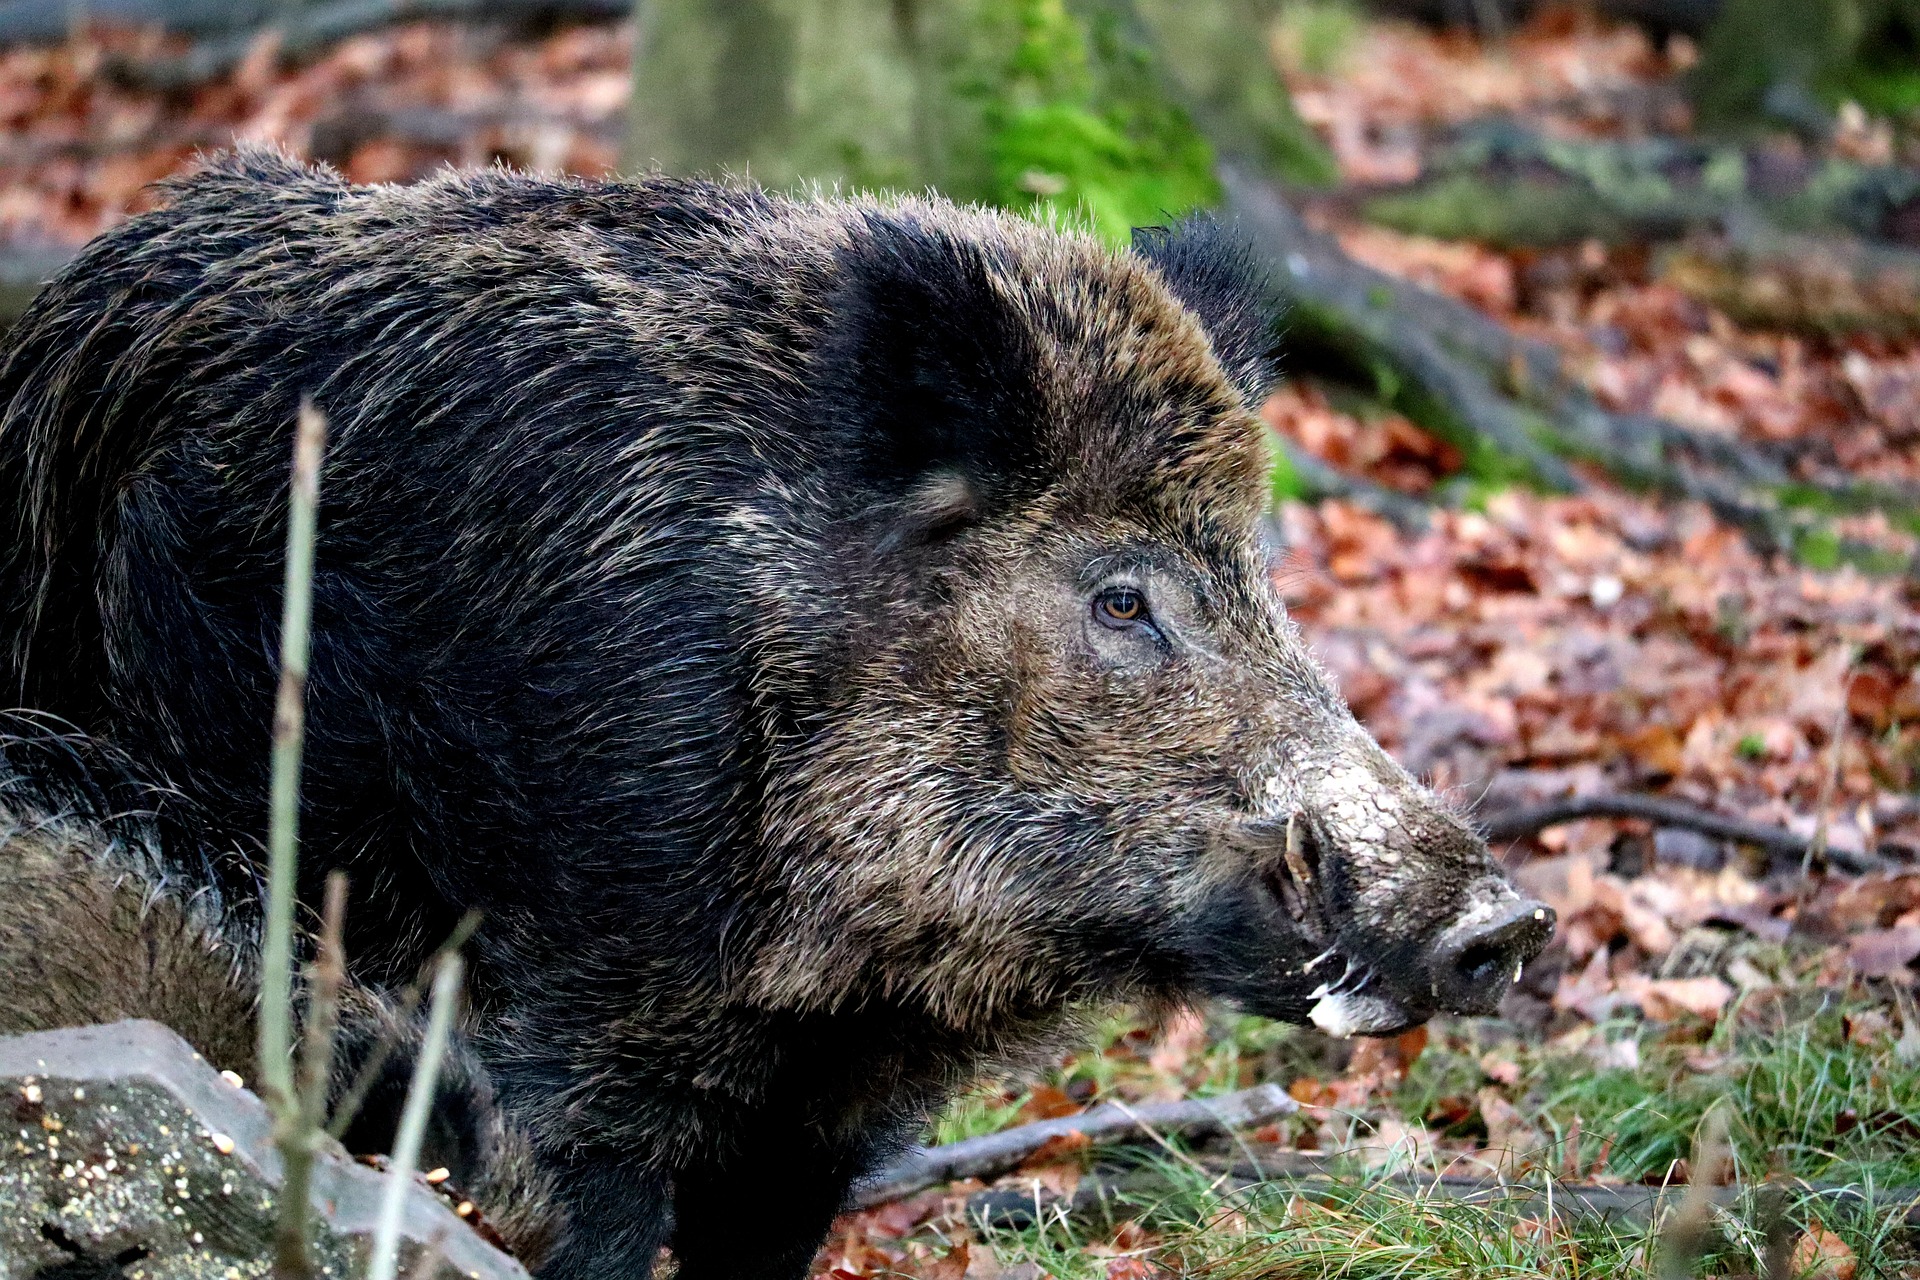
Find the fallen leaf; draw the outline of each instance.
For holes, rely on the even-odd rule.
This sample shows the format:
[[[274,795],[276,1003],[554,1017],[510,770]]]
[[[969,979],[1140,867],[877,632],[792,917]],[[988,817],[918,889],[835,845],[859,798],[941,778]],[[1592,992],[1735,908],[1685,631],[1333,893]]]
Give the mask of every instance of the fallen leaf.
[[[940,1212],[945,1206],[946,1194],[943,1190],[935,1189],[901,1200],[878,1206],[853,1216],[865,1231],[876,1236],[895,1239],[910,1234],[923,1223]]]
[[[1035,1086],[1019,1110],[1018,1116],[1021,1123],[1058,1118],[1079,1114],[1083,1109],[1082,1104],[1056,1086],[1044,1083]]]
[[[961,1241],[941,1257],[925,1261],[915,1270],[908,1273],[922,1280],[965,1280],[969,1271],[970,1251],[967,1241]]]
[[[1092,1139],[1085,1131],[1076,1130],[1067,1133],[1057,1134],[1047,1139],[1018,1166],[1023,1172],[1037,1167],[1060,1163],[1092,1146]]]
[[[1870,930],[1853,936],[1847,947],[1847,965],[1866,978],[1888,978],[1907,970],[1920,955],[1920,926],[1900,926],[1895,928]]]
[[[1363,1037],[1359,1041],[1347,1068],[1348,1083],[1361,1083],[1360,1095],[1391,1087],[1404,1079],[1414,1063],[1424,1051],[1428,1040],[1428,1029],[1423,1025],[1391,1037]]]
[[[1817,1218],[1812,1218],[1805,1231],[1794,1242],[1790,1271],[1801,1280],[1854,1280],[1857,1269],[1857,1260],[1851,1248],[1838,1236],[1825,1228]]]
[[[1652,778],[1672,777],[1685,771],[1681,737],[1670,724],[1654,723],[1642,727],[1619,740],[1619,747],[1634,759],[1643,773]]]
[[[1515,1063],[1490,1052],[1480,1058],[1480,1068],[1487,1078],[1499,1084],[1511,1086],[1517,1083],[1521,1074],[1519,1066]]]
[[[1480,1089],[1477,1096],[1478,1108],[1488,1131],[1487,1147],[1479,1154],[1502,1178],[1516,1175],[1525,1170],[1547,1146],[1545,1133],[1525,1118],[1518,1108],[1497,1089],[1489,1087]]]
[[[1204,1048],[1206,1043],[1206,1024],[1203,1015],[1189,1007],[1181,1010],[1168,1019],[1157,1042],[1148,1057],[1148,1064],[1155,1072],[1177,1077],[1184,1071],[1195,1053]]]
[[[1648,1019],[1660,1022],[1672,1021],[1684,1014],[1705,1018],[1716,1018],[1734,996],[1733,987],[1714,975],[1694,978],[1649,980],[1635,985],[1632,993]]]
[[[1303,1106],[1322,1107],[1333,1105],[1335,1095],[1331,1087],[1319,1080],[1309,1077],[1298,1077],[1289,1085],[1287,1091],[1290,1097]]]

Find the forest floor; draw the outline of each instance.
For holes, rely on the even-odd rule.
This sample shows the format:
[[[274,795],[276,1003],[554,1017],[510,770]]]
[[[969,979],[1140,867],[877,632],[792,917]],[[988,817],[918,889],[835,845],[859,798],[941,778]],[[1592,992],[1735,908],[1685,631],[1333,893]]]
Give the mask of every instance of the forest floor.
[[[1313,1151],[1354,1176],[1344,1185],[1238,1187],[1206,1149],[1152,1148],[1157,1181],[1104,1216],[1068,1213],[1075,1188],[1114,1156],[1056,1144],[1002,1184],[1030,1190],[1039,1221],[991,1226],[966,1211],[980,1184],[960,1184],[843,1218],[817,1264],[819,1275],[1082,1280],[1176,1274],[1260,1277],[1687,1274],[1672,1221],[1550,1213],[1519,1191],[1462,1201],[1435,1193],[1442,1172],[1518,1188],[1735,1182],[1750,1190],[1697,1215],[1709,1228],[1692,1265],[1714,1275],[1763,1274],[1769,1243],[1803,1276],[1920,1276],[1920,1245],[1896,1211],[1920,1193],[1920,586],[1761,555],[1701,506],[1658,502],[1590,473],[1579,496],[1474,490],[1415,535],[1347,502],[1280,502],[1288,602],[1362,719],[1401,760],[1471,811],[1608,791],[1656,793],[1825,838],[1895,868],[1866,878],[1826,875],[1686,831],[1604,819],[1561,825],[1503,850],[1520,881],[1559,910],[1561,933],[1495,1020],[1445,1020],[1392,1040],[1345,1042],[1208,1008],[1152,1026],[1116,1016],[1038,1082],[982,1081],[929,1135],[947,1141],[1117,1098],[1138,1103],[1279,1082],[1301,1106],[1298,1115],[1247,1135],[1229,1156]],[[298,69],[278,69],[268,47],[227,77],[186,91],[130,88],[124,68],[167,51],[154,37],[97,31],[56,47],[0,51],[0,251],[75,245],[153,198],[147,185],[234,138],[276,142],[368,181],[406,180],[447,162],[605,173],[616,157],[629,60],[622,28],[582,26],[533,37],[423,23],[352,38]],[[1920,342],[1824,338],[1744,329],[1664,280],[1656,255],[1633,245],[1522,252],[1420,239],[1345,220],[1318,211],[1354,257],[1462,300],[1561,349],[1602,402],[1790,452],[1799,449],[1890,485],[1920,482]],[[1624,130],[1617,104],[1646,98],[1691,61],[1684,43],[1656,49],[1639,31],[1553,18],[1494,45],[1387,24],[1283,32],[1278,48],[1300,105],[1355,182],[1403,181],[1419,171],[1422,130],[1497,111],[1589,137]],[[1413,495],[1447,495],[1462,459],[1443,442],[1339,388],[1296,382],[1265,406],[1272,427],[1338,468]],[[1862,148],[1903,146],[1878,122],[1848,118]],[[1862,537],[1911,549],[1912,534],[1869,515]],[[1772,1176],[1792,1187],[1784,1214],[1751,1189]]]

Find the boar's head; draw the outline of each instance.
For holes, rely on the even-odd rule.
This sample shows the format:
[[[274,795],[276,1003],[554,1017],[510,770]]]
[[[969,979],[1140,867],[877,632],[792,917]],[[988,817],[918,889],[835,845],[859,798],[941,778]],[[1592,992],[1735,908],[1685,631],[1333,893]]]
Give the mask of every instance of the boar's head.
[[[1488,1013],[1553,931],[1552,912],[1514,892],[1468,825],[1389,757],[1356,722],[1283,609],[1264,536],[1270,448],[1252,407],[1265,388],[1271,321],[1226,234],[1204,223],[1148,239],[1129,255],[980,215],[907,207],[853,224],[818,361],[818,410],[840,492],[820,499],[817,523],[797,522],[759,587],[769,618],[762,675],[768,705],[796,706],[765,814],[786,921],[755,962],[761,999],[790,1006],[912,1000],[957,1024],[991,1025],[1110,995],[1170,1001],[1202,993],[1338,1034],[1394,1032],[1440,1011]]]

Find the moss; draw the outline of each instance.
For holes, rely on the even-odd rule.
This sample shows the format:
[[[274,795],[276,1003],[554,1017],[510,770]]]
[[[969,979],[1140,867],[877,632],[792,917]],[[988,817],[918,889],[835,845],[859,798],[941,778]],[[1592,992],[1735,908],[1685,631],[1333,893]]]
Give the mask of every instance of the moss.
[[[1595,237],[1612,243],[1625,238],[1629,225],[1596,200],[1592,192],[1570,182],[1500,182],[1462,173],[1407,192],[1374,198],[1363,209],[1368,220],[1402,232],[1452,240],[1466,239],[1503,247],[1565,244]]]
[[[1788,5],[1774,0],[1729,0],[1708,35],[1692,93],[1707,122],[1745,126],[1780,111],[1783,87],[1831,105],[1851,97],[1876,110],[1894,114],[1920,106],[1920,75],[1914,71],[1916,50],[1920,50],[1920,4],[1913,0],[1802,0]]]
[[[1366,16],[1356,5],[1339,0],[1290,0],[1281,7],[1275,39],[1288,65],[1310,76],[1328,76],[1339,70],[1349,53],[1359,42],[1365,28]]]
[[[977,148],[976,171],[983,171],[984,189],[957,194],[1083,224],[1111,243],[1125,244],[1135,226],[1159,223],[1218,200],[1213,150],[1184,112],[1158,92],[1143,57],[1115,32],[1091,30],[1058,0],[991,0],[984,15],[984,29],[1001,34],[1003,53],[989,50],[982,64],[956,86],[958,97],[973,104],[979,131],[976,140],[958,139],[959,149]]]
[[[1273,452],[1273,461],[1271,469],[1270,491],[1275,504],[1290,500],[1303,500],[1309,496],[1307,487],[1291,459],[1284,450],[1277,448]]]

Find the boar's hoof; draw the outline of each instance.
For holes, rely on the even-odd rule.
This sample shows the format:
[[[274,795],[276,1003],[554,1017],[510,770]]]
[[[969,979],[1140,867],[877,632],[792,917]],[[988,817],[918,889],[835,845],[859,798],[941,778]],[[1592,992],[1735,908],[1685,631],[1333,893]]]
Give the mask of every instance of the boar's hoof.
[[[1524,900],[1504,904],[1486,914],[1472,913],[1447,931],[1434,947],[1431,964],[1435,1002],[1440,1009],[1455,1013],[1477,1015],[1492,1014],[1509,987],[1519,979],[1525,964],[1542,951],[1554,932],[1555,912],[1538,901]]]

